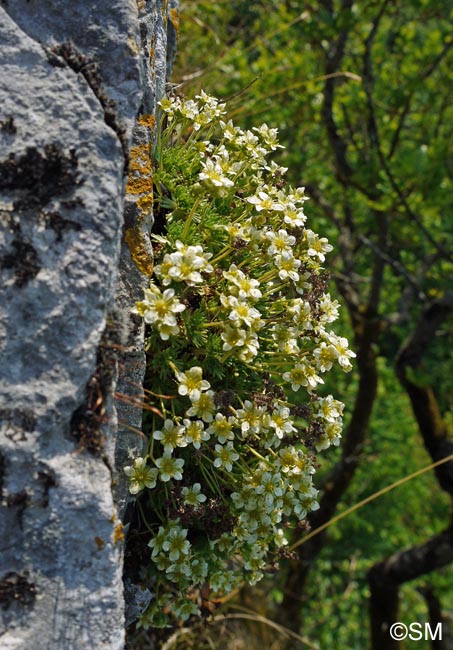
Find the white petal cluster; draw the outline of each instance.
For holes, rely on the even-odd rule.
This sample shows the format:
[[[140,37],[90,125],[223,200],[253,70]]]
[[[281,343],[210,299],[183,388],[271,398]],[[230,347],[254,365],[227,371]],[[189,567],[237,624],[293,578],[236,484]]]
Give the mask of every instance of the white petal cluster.
[[[174,289],[167,289],[162,292],[155,284],[150,283],[150,287],[144,290],[144,300],[138,303],[132,311],[143,317],[145,322],[155,327],[159,333],[161,339],[168,340],[170,336],[174,336],[179,333],[179,329],[177,319],[177,315],[186,309],[185,305],[181,303],[175,295]]]
[[[213,253],[204,253],[201,245],[186,245],[178,240],[175,245],[177,251],[165,255],[161,264],[154,268],[154,274],[160,277],[163,285],[167,286],[172,282],[184,282],[189,286],[203,283],[202,273],[212,273],[213,268],[209,261]]]

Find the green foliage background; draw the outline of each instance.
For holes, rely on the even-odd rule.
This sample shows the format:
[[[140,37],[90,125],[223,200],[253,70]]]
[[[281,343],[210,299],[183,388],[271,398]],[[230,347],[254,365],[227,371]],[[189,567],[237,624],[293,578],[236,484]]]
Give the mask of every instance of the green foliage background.
[[[327,201],[341,212],[346,201],[353,211],[356,229],[369,241],[376,237],[376,214],[390,217],[390,240],[387,250],[395,264],[388,264],[379,310],[385,324],[402,308],[400,300],[410,278],[420,279],[420,290],[426,297],[441,296],[451,283],[452,263],[437,251],[452,246],[453,125],[451,28],[453,16],[452,6],[440,0],[404,0],[400,2],[347,2],[276,0],[250,2],[246,0],[182,2],[180,45],[173,76],[178,91],[192,97],[201,89],[225,99],[232,96],[231,117],[243,128],[265,123],[278,128],[285,151],[278,154],[278,163],[287,166],[289,182],[319,189]],[[324,649],[361,649],[369,646],[366,574],[372,564],[398,550],[423,542],[447,525],[451,504],[431,473],[419,477],[342,520],[331,529],[329,541],[313,571],[304,598],[304,635]],[[361,463],[340,510],[429,463],[408,401],[393,372],[394,357],[420,311],[421,303],[414,299],[408,306],[408,318],[385,330],[379,342],[380,387]],[[347,34],[344,57],[336,80],[333,112],[341,138],[348,142],[347,163],[352,171],[346,184],[335,162],[322,119],[322,93],[333,45],[344,30]],[[416,380],[435,387],[447,421],[452,422],[452,329],[450,320],[430,348]],[[426,604],[415,587],[428,583],[434,586],[447,614],[453,615],[453,570],[449,567],[401,589],[401,621],[427,621]],[[306,207],[313,228],[339,248],[339,231],[314,201]],[[373,251],[365,244],[355,250],[353,271],[364,291],[368,289]],[[345,377],[338,373],[330,390],[351,407],[357,384],[355,373]],[[371,81],[364,76],[366,47],[373,21],[382,9],[384,13],[373,40]],[[334,275],[346,272],[338,254],[329,255],[328,267]],[[269,587],[275,609],[281,596],[278,575]],[[379,142],[373,141],[370,126],[370,93]],[[353,337],[344,307],[342,328],[346,336]],[[334,463],[339,450],[329,450],[326,464]],[[420,269],[433,257],[429,270],[421,278]],[[421,641],[412,646],[427,650],[431,644]],[[391,173],[387,174],[379,153],[385,157]]]

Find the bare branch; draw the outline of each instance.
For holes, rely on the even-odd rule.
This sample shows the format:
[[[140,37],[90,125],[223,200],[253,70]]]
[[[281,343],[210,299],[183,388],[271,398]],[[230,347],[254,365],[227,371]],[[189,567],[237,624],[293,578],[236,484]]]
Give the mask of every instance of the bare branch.
[[[326,129],[330,145],[335,155],[337,174],[340,181],[344,181],[352,176],[353,171],[348,162],[346,157],[347,147],[346,143],[340,135],[335,121],[333,115],[333,107],[336,79],[329,76],[326,80],[323,92],[324,99],[321,112]],[[345,29],[340,32],[337,40],[331,43],[326,55],[326,74],[329,75],[339,70],[344,54],[345,46],[349,32]],[[342,12],[350,12],[352,5],[352,0],[344,0],[342,4]]]
[[[359,235],[358,239],[364,243],[368,247],[378,256],[382,258],[397,274],[405,278],[419,301],[426,302],[427,297],[417,281],[407,270],[401,262],[393,258],[364,235]]]
[[[399,642],[392,639],[389,630],[392,624],[398,620],[398,596],[399,586],[428,573],[446,566],[453,562],[453,527],[451,524],[446,530],[430,539],[424,543],[394,554],[385,560],[374,565],[368,575],[371,594],[370,599],[370,607],[372,650],[397,650],[400,646]]]

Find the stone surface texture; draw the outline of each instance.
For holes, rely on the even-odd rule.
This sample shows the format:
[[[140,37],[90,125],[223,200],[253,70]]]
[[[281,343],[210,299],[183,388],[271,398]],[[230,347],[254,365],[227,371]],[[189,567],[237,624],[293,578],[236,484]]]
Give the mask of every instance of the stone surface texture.
[[[124,603],[122,573],[123,518],[128,490],[121,471],[128,456],[141,452],[142,438],[132,431],[141,427],[141,409],[133,400],[140,397],[145,366],[142,325],[128,313],[135,300],[139,299],[152,269],[150,192],[152,186],[149,150],[154,134],[156,102],[164,90],[166,69],[175,43],[176,5],[157,0],[89,0],[79,3],[68,0],[0,0],[0,373],[0,648],[7,650],[119,649],[124,647]],[[170,31],[170,57],[167,52],[167,14]]]

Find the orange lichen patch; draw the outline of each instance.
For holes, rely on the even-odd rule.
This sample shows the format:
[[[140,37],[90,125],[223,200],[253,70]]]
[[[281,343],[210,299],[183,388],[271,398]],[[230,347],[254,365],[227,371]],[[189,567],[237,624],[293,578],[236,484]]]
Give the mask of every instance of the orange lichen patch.
[[[153,206],[153,196],[150,192],[150,194],[139,197],[137,201],[137,205],[142,214],[146,214],[150,212],[152,210]]]
[[[152,175],[152,166],[150,156],[149,144],[142,144],[131,148],[130,153],[130,160],[129,167],[130,177],[134,176],[133,172],[137,172],[142,175]]]
[[[137,6],[139,11],[141,11],[145,8],[145,4],[146,4],[145,0],[137,0]]]
[[[96,535],[95,540],[96,544],[98,548],[98,550],[102,550],[103,546],[104,548],[105,543],[103,539],[97,536]]]
[[[126,193],[135,197],[138,214],[136,218],[136,223],[125,231],[124,239],[130,250],[132,259],[143,274],[150,276],[153,270],[153,258],[152,247],[149,235],[150,224],[149,222],[152,217],[153,197],[153,186],[152,167],[149,145],[145,143],[131,148],[130,155],[129,175],[126,187]],[[140,124],[150,127],[154,126],[154,119],[151,114],[147,114],[138,119]]]
[[[149,149],[149,145],[144,144],[138,146],[132,147],[130,152],[129,175],[126,187],[126,193],[135,195],[152,192],[152,167]],[[144,116],[150,118],[151,116]]]
[[[133,260],[136,265],[141,272],[148,276],[151,276],[153,271],[153,259],[151,242],[146,232],[138,225],[126,229],[124,236],[124,239],[128,246]]]
[[[126,187],[126,193],[135,195],[143,193],[152,191],[153,183],[152,178],[148,177],[133,177],[129,176],[128,181]]]
[[[139,117],[138,123],[142,125],[152,129],[155,125],[155,117],[151,114],[144,114]]]
[[[115,527],[113,533],[113,541],[115,548],[118,544],[118,543],[124,540],[124,528],[122,523],[120,521]]]
[[[170,20],[174,29],[175,29],[176,35],[180,34],[179,33],[179,13],[177,8],[171,8],[169,14]]]

